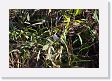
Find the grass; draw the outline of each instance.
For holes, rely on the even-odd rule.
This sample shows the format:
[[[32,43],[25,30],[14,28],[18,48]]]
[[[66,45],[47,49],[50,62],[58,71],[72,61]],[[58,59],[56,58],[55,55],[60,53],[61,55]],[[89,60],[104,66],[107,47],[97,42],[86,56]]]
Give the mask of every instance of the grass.
[[[10,9],[9,12],[9,62],[9,67],[12,68],[99,68],[99,10],[97,9]],[[56,36],[58,37],[56,39],[55,35]]]

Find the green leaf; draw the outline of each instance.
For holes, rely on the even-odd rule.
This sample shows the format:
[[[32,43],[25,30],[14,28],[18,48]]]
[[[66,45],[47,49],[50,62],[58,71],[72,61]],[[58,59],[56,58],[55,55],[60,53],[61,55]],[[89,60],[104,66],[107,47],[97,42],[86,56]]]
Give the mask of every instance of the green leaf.
[[[77,39],[73,41],[73,45],[74,44],[80,39]]]
[[[85,21],[81,20],[75,20],[76,23],[83,23]]]
[[[23,34],[25,32],[22,30],[20,30],[21,34]]]
[[[65,19],[64,22],[70,22],[70,17],[65,15],[64,14]]]
[[[79,15],[81,12],[81,10],[80,9],[76,9],[75,16]]]
[[[33,46],[35,44],[32,42],[31,41],[30,46]]]
[[[43,46],[43,50],[47,50],[49,46],[49,44],[47,44]]]
[[[28,12],[27,19],[29,21],[30,21],[30,17]]]
[[[78,35],[79,39],[82,46],[82,39],[79,33]]]
[[[26,36],[25,35],[26,39],[30,38],[27,36]]]
[[[67,30],[66,28],[63,34],[63,38],[65,42],[66,40],[66,36]]]
[[[52,46],[53,42],[52,40],[48,38],[47,40],[49,41]]]
[[[79,53],[84,50],[88,49],[96,43],[98,42],[96,42],[92,44],[84,47],[79,51]]]
[[[93,18],[98,22],[99,21],[96,9],[94,12]]]
[[[33,32],[37,32],[36,33],[38,32],[36,30],[31,28],[26,28],[29,30]]]

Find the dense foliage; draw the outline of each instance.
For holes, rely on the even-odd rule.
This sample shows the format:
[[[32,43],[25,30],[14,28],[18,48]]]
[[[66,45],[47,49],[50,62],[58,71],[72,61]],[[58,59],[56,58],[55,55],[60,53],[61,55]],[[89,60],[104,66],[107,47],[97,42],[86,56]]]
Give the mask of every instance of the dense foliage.
[[[9,12],[9,67],[12,68],[98,68],[99,66],[99,10],[97,9],[10,9]]]

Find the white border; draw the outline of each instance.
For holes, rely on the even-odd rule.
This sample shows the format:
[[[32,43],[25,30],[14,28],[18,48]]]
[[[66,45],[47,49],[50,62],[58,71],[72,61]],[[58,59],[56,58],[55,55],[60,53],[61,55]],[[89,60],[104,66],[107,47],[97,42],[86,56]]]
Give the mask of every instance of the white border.
[[[108,77],[108,41],[108,4],[106,1],[106,0],[70,0],[34,0],[35,1],[31,0],[32,1],[28,0],[5,0],[0,3],[1,10],[0,15],[0,51],[0,75],[4,77]],[[23,8],[31,9],[37,9],[35,8],[42,9],[78,9],[99,9],[100,13],[99,14],[100,18],[99,19],[99,31],[100,35],[99,36],[99,59],[99,68],[34,68],[9,68],[9,61],[8,57],[9,53],[9,25],[8,27],[9,21],[9,9],[14,9],[13,8],[25,9]]]

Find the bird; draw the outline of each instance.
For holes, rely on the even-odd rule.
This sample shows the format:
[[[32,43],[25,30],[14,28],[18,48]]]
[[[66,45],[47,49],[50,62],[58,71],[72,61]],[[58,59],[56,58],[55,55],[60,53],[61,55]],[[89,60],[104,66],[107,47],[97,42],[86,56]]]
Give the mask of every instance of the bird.
[[[54,41],[55,40],[59,40],[60,36],[60,33],[55,33],[53,36]]]

